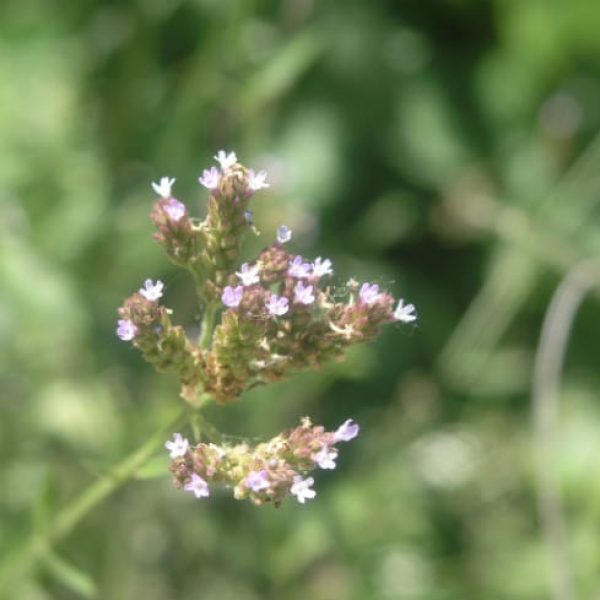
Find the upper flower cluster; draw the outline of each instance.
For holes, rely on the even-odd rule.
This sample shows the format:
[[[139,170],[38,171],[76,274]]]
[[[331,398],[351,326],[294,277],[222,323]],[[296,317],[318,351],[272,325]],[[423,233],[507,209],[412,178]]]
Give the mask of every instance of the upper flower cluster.
[[[181,328],[175,327],[170,322],[171,311],[157,304],[164,292],[163,282],[150,280],[121,307],[117,333],[121,339],[133,342],[158,369],[176,371],[182,380],[182,396],[193,402],[200,391],[207,392],[220,402],[232,401],[251,385],[282,379],[288,371],[317,366],[344,354],[349,345],[373,338],[387,322],[411,323],[416,319],[414,306],[401,300],[396,303],[391,295],[374,283],[348,283],[346,297],[331,294],[327,279],[334,274],[332,260],[321,257],[309,260],[286,249],[294,233],[285,225],[281,225],[272,244],[263,250],[255,260],[241,263],[239,259],[241,238],[251,225],[248,219],[248,201],[255,191],[268,186],[265,171],[255,172],[239,164],[235,153],[221,150],[214,157],[219,166],[204,170],[199,182],[210,191],[207,217],[199,224],[189,216],[187,207],[173,196],[172,189],[176,179],[164,177],[152,186],[159,197],[151,214],[157,229],[156,238],[165,248],[171,260],[194,273],[198,290],[208,312],[222,310],[221,320],[213,331],[205,331],[200,346],[187,339]]]
[[[211,485],[221,484],[232,488],[235,499],[248,499],[258,505],[271,502],[278,506],[287,496],[293,496],[302,504],[316,496],[313,477],[305,476],[316,468],[327,470],[335,468],[339,452],[336,444],[354,439],[359,434],[359,426],[350,418],[336,430],[327,432],[322,426],[313,426],[309,418],[305,417],[297,428],[282,433],[268,441],[252,447],[245,443],[233,446],[201,443],[193,447],[180,433],[175,433],[172,441],[167,441],[165,445],[172,460],[171,469],[177,486],[194,494],[196,498],[209,497]]]
[[[159,197],[150,216],[157,228],[155,239],[162,245],[173,262],[190,270],[198,281],[200,294],[204,302],[210,303],[220,296],[226,279],[238,262],[241,242],[246,232],[253,229],[248,208],[249,201],[256,191],[269,187],[266,171],[256,172],[239,164],[235,153],[221,150],[214,157],[220,168],[214,166],[204,170],[198,180],[201,185],[210,191],[207,216],[199,225],[190,217],[187,207],[173,196],[174,178],[162,177],[159,182],[151,185]]]

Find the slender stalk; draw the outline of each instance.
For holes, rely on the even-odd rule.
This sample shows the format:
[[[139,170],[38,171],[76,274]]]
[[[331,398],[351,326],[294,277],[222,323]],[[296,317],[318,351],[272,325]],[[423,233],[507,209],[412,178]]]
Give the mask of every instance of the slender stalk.
[[[51,551],[53,546],[65,538],[88,513],[132,477],[139,468],[143,466],[162,445],[167,437],[184,422],[188,413],[184,408],[176,416],[161,427],[135,451],[114,467],[110,472],[93,483],[59,512],[48,528],[42,532],[35,532],[0,565],[0,598],[13,582],[20,580],[29,568]]]
[[[598,285],[600,274],[598,267],[588,262],[579,264],[568,272],[556,291],[545,316],[535,361],[532,392],[534,436],[537,464],[537,490],[540,521],[551,563],[551,595],[554,600],[573,600],[575,593],[572,570],[568,558],[566,526],[563,504],[555,470],[547,466],[553,463],[554,441],[557,437],[561,374],[570,332],[579,307],[587,292]]]
[[[202,321],[200,335],[198,345],[203,348],[208,348],[210,345],[215,324],[218,306],[216,302],[213,302],[206,305]]]

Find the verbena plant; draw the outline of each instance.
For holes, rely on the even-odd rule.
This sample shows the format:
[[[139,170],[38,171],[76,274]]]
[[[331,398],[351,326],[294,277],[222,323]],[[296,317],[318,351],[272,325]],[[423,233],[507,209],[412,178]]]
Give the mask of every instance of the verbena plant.
[[[411,323],[417,319],[413,305],[398,301],[374,283],[347,282],[345,297],[333,296],[328,282],[333,273],[331,260],[318,257],[312,262],[288,249],[293,233],[285,224],[280,226],[273,242],[252,261],[242,262],[241,247],[244,235],[254,228],[248,206],[254,193],[269,186],[264,170],[256,173],[237,162],[236,153],[221,151],[215,157],[220,167],[205,170],[198,181],[210,192],[206,217],[202,221],[191,216],[186,206],[172,195],[173,179],[165,177],[152,187],[159,196],[150,215],[157,230],[154,236],[174,264],[192,273],[203,312],[199,340],[190,339],[183,327],[172,323],[172,310],[161,304],[165,284],[150,279],[120,307],[117,334],[123,341],[131,342],[158,371],[175,373],[181,381],[181,397],[199,410],[210,401],[223,404],[237,400],[249,388],[282,380],[292,371],[318,368],[332,359],[341,359],[349,347],[376,337],[384,325],[394,322]],[[306,476],[316,468],[335,469],[339,443],[352,440],[359,433],[359,426],[350,418],[332,432],[304,417],[300,425],[254,447],[246,442],[235,445],[200,442],[194,445],[178,432],[165,445],[171,457],[175,485],[201,498],[209,496],[211,486],[220,484],[233,489],[235,499],[248,499],[258,505],[270,502],[278,506],[290,494],[302,503],[315,497],[314,478]]]

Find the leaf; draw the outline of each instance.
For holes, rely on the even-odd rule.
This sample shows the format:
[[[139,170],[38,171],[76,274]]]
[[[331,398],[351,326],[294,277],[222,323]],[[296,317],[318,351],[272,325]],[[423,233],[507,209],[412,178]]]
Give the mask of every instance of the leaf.
[[[84,572],[79,568],[62,558],[54,552],[50,552],[43,557],[43,565],[48,573],[67,588],[83,598],[98,598],[98,591],[96,585],[90,575]]]
[[[56,509],[56,487],[54,479],[50,475],[46,475],[44,482],[34,503],[32,513],[33,529],[37,531],[43,531],[51,522]]]

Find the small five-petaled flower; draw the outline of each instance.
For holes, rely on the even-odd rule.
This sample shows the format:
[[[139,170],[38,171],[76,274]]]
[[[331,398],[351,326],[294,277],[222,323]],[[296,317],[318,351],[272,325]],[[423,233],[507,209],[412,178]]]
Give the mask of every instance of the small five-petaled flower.
[[[138,328],[131,320],[127,319],[118,319],[118,326],[116,332],[118,337],[123,341],[130,341],[136,336],[138,332]]]
[[[287,298],[283,297],[279,297],[273,293],[269,299],[266,305],[268,311],[270,315],[277,316],[282,316],[288,312],[289,308],[289,302]]]
[[[173,441],[168,440],[165,444],[165,448],[170,451],[169,452],[171,458],[173,459],[185,456],[189,449],[189,441],[185,438],[179,433],[173,433]]]
[[[162,281],[158,280],[154,284],[151,279],[146,279],[144,283],[144,287],[139,289],[139,293],[145,298],[150,301],[155,301],[161,298],[163,294],[164,285]]]
[[[379,299],[380,295],[379,290],[379,285],[375,284],[364,283],[361,287],[359,293],[359,297],[361,301],[365,304],[371,304],[375,302]]]
[[[254,284],[259,283],[260,279],[258,274],[260,269],[258,264],[252,265],[254,266],[249,266],[247,263],[242,264],[239,272],[236,272],[236,274],[239,278],[243,286],[249,286]]]
[[[327,446],[323,446],[320,451],[315,454],[313,458],[321,469],[335,469],[336,466],[335,461],[338,455],[338,451],[334,448],[330,448]]]
[[[248,187],[252,192],[257,191],[261,189],[271,187],[266,181],[267,172],[262,170],[256,173],[251,169],[249,169],[248,174]]]
[[[245,481],[245,485],[250,489],[255,492],[259,492],[269,488],[270,484],[269,480],[268,473],[265,469],[258,471],[254,471],[250,472]]]
[[[237,308],[240,304],[243,297],[243,293],[244,287],[241,285],[235,287],[227,286],[224,289],[222,295],[222,301],[224,305],[230,308]]]
[[[176,178],[162,177],[158,184],[153,182],[152,185],[153,190],[161,197],[168,200],[171,196],[171,188],[175,181]]]
[[[224,172],[229,170],[231,167],[237,163],[237,157],[234,151],[228,153],[224,150],[220,150],[213,158],[220,164],[221,168]]]
[[[308,305],[313,303],[315,301],[315,297],[313,291],[313,285],[305,286],[302,281],[298,281],[294,289],[294,301],[297,303]]]
[[[209,487],[206,481],[201,477],[195,473],[192,473],[190,480],[184,484],[184,490],[191,492],[195,495],[196,498],[209,497],[210,493]]]
[[[400,299],[396,308],[393,314],[395,320],[405,322],[407,323],[415,321],[417,318],[414,305],[410,304],[404,305],[404,301]]]
[[[289,242],[292,238],[292,230],[288,226],[284,225],[280,225],[277,230],[277,239],[278,243],[283,244]]]
[[[215,190],[218,186],[221,177],[219,171],[213,166],[209,169],[205,169],[202,175],[199,179],[199,183],[211,191]]]
[[[304,504],[307,499],[313,499],[316,495],[316,491],[309,488],[314,484],[314,479],[311,477],[304,479],[300,476],[296,476],[294,479],[294,482],[291,488],[290,493],[296,497],[299,503]]]

